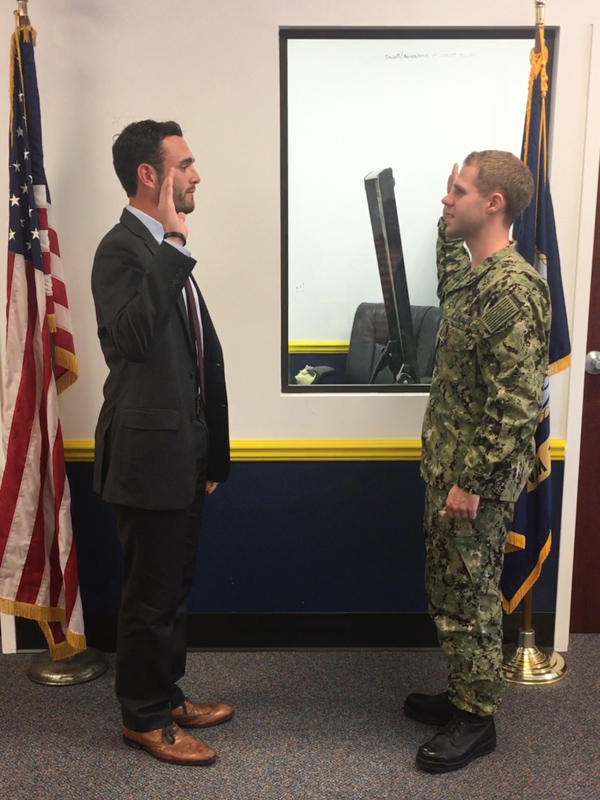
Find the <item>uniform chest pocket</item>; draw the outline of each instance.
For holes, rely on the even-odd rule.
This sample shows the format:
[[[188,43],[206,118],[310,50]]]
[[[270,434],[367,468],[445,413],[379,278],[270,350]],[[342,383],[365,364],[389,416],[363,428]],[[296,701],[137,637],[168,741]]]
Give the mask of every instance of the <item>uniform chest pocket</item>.
[[[463,314],[456,313],[443,318],[440,324],[438,339],[438,346],[446,346],[454,350],[473,350],[476,346],[478,337],[477,333],[476,324],[473,319]]]
[[[437,350],[437,364],[438,376],[454,382],[465,378],[476,376],[477,368],[477,354],[476,350],[478,338],[472,319],[461,315],[453,315],[442,320],[439,328]]]

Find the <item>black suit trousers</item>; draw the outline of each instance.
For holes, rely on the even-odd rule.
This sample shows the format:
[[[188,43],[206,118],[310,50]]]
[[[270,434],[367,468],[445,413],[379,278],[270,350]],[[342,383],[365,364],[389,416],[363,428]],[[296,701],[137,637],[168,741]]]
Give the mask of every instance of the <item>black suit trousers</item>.
[[[118,619],[116,673],[116,694],[121,704],[123,724],[129,729],[141,732],[162,728],[172,723],[171,710],[183,704],[184,694],[176,683],[185,675],[186,657],[186,612],[187,598],[194,580],[205,491],[208,435],[203,415],[193,426],[196,439],[196,489],[192,506],[179,510],[150,510],[115,504],[118,532],[123,552],[123,586]]]

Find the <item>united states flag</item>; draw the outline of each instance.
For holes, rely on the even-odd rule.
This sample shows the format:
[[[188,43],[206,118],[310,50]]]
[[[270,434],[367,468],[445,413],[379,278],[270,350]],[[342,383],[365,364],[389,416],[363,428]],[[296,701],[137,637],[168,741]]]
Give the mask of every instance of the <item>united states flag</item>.
[[[43,163],[40,108],[34,57],[35,31],[28,25],[18,25],[11,42],[11,118],[10,125],[6,359],[3,377],[2,415],[4,459],[0,483],[0,611],[37,620],[44,632],[53,658],[62,658],[86,647],[70,510],[70,493],[65,471],[64,450],[56,396],[78,378],[69,311],[56,233],[52,225],[50,199]]]

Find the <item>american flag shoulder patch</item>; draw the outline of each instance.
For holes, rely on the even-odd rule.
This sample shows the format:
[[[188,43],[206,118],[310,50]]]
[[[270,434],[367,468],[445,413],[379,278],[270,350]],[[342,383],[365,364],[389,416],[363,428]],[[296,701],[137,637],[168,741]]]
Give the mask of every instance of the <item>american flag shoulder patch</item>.
[[[482,316],[481,320],[486,330],[491,334],[499,332],[507,327],[510,322],[519,315],[519,307],[515,301],[509,297],[504,297],[491,307],[486,310]]]

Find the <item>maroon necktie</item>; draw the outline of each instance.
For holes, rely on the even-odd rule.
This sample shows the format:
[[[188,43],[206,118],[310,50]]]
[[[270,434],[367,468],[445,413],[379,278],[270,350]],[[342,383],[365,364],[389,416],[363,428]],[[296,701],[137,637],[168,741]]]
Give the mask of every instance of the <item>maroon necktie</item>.
[[[196,347],[196,351],[199,383],[198,387],[203,401],[206,401],[204,381],[204,362],[202,342],[202,336],[195,295],[196,294],[189,276],[185,283],[185,289],[187,301],[188,314],[191,320]]]

